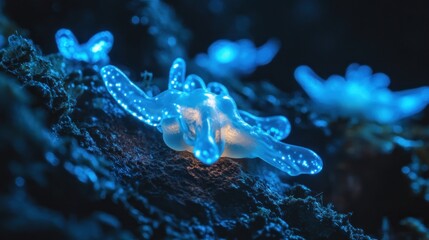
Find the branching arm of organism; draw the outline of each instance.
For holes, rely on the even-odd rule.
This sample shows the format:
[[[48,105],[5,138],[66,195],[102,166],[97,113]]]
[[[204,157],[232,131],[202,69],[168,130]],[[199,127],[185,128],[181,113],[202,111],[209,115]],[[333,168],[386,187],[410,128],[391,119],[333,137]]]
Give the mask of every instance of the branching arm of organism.
[[[322,79],[317,75],[307,66],[300,66],[295,71],[295,77],[298,82],[313,101],[317,105],[317,109],[336,116],[359,117],[381,123],[391,123],[413,115],[423,110],[429,102],[429,87],[422,87],[404,91],[394,92],[388,89],[390,82],[389,77],[382,73],[373,73],[370,67],[364,65],[352,64],[347,68],[345,77],[337,75],[332,75],[326,81]]]
[[[80,45],[79,43],[74,35],[70,30],[66,29],[59,29],[56,34],[56,41],[59,51],[65,58],[76,61],[81,61],[93,64],[99,63],[101,64],[105,64],[109,62],[108,54],[113,46],[114,38],[112,34],[108,31],[103,31],[96,34],[86,43]]]
[[[195,59],[196,63],[200,66],[206,69],[216,76],[225,77],[227,76],[232,77],[237,77],[250,74],[258,67],[270,63],[280,49],[280,42],[275,39],[271,39],[258,48],[254,44],[251,40],[243,39],[233,42],[235,41],[226,40],[222,39],[214,42],[210,46],[207,53],[198,54]]]
[[[161,130],[165,143],[171,148],[177,151],[191,151],[198,160],[209,165],[215,163],[220,157],[243,158],[260,158],[279,169],[293,176],[301,174],[314,174],[319,172],[323,165],[319,155],[306,148],[287,144],[279,141],[287,136],[290,131],[290,123],[284,116],[277,116],[265,118],[257,117],[247,112],[238,110],[236,105],[225,86],[216,82],[210,83],[206,86],[203,80],[197,75],[185,76],[186,65],[183,59],[178,58],[174,62],[170,70],[168,89],[156,96],[150,97],[130,81],[127,76],[114,66],[103,67],[100,72],[108,91],[113,97],[125,110],[138,119],[149,125],[157,127]]]

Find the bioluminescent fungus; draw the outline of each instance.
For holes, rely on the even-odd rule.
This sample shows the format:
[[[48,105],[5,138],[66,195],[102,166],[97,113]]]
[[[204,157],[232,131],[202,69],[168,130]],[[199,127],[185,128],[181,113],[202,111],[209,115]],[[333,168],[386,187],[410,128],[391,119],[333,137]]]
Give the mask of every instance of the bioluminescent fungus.
[[[109,53],[113,45],[114,39],[113,35],[108,31],[103,31],[96,34],[86,43],[80,45],[79,43],[74,35],[70,30],[66,29],[59,29],[56,34],[56,41],[59,51],[64,57],[68,59],[77,61],[81,61],[93,64],[98,63],[108,63],[109,61],[108,53]]]
[[[290,123],[284,116],[276,116],[264,118],[257,117],[244,111],[239,111],[234,101],[229,94],[225,86],[216,82],[210,83],[206,86],[203,80],[197,75],[190,75],[185,78],[186,65],[183,59],[178,58],[174,62],[170,70],[168,89],[156,96],[150,97],[128,79],[126,75],[114,66],[104,66],[100,72],[108,91],[119,104],[129,113],[144,123],[156,127],[162,132],[165,143],[171,148],[178,151],[185,151],[193,152],[194,156],[205,164],[214,164],[221,156],[236,158],[253,158],[258,157],[270,164],[291,175],[318,173],[322,168],[322,162],[319,156],[309,149],[279,142],[290,133]]]
[[[200,66],[205,68],[213,74],[217,76],[236,76],[250,74],[259,66],[268,64],[274,57],[277,53],[280,47],[279,41],[274,39],[270,40],[260,47],[256,48],[253,42],[247,39],[243,39],[235,42],[227,40],[219,40],[211,44],[207,54],[198,54],[195,59],[196,63]]]
[[[413,115],[424,109],[429,102],[429,87],[422,87],[403,91],[393,92],[388,89],[390,82],[389,77],[382,73],[373,73],[371,67],[364,65],[352,64],[347,68],[345,77],[337,75],[332,75],[325,81],[318,76],[307,66],[300,66],[295,71],[295,78],[309,96],[317,105],[319,110],[329,113],[336,116],[360,117],[380,123],[391,123]]]

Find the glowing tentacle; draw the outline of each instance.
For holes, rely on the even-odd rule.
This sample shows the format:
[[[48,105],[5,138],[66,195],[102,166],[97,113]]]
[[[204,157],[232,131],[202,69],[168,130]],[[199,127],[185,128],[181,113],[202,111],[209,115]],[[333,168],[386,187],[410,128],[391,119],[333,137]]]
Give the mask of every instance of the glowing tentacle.
[[[309,149],[302,147],[287,144],[277,141],[270,136],[263,133],[261,133],[254,140],[258,142],[256,149],[254,154],[268,163],[281,170],[293,176],[301,174],[315,174],[321,171],[323,167],[323,163],[320,157],[316,153]]]
[[[175,89],[181,91],[182,91],[184,82],[185,80],[186,69],[186,65],[185,61],[181,58],[177,58],[173,63],[170,69],[168,89]]]
[[[112,34],[108,31],[103,31],[94,35],[85,45],[85,49],[89,52],[89,56],[90,62],[98,62],[102,60],[108,59],[108,54],[112,48],[114,40],[114,38]]]
[[[102,68],[100,72],[106,87],[109,92],[114,98],[125,110],[138,119],[152,126],[158,126],[164,117],[174,117],[177,113],[173,104],[179,96],[179,93],[174,91],[166,91],[155,97],[150,97],[132,82],[128,78],[126,75],[114,66],[109,65]]]
[[[280,48],[280,42],[276,39],[269,39],[264,45],[260,46],[257,50],[256,56],[256,60],[258,65],[265,65],[271,62],[278,52]]]
[[[69,59],[73,58],[75,56],[76,52],[80,52],[79,48],[80,48],[79,44],[76,38],[72,32],[70,30],[66,29],[61,29],[56,32],[56,33],[55,37],[59,52],[66,58]]]
[[[183,85],[183,91],[186,92],[190,92],[194,90],[199,88],[206,89],[206,86],[202,78],[197,75],[193,74],[189,74],[191,75],[187,76],[185,81]]]
[[[401,91],[393,93],[395,99],[397,104],[397,115],[398,119],[400,119],[414,114],[419,112],[425,108],[429,103],[429,87],[421,87],[413,89]]]
[[[216,134],[220,134],[220,127],[218,117],[211,109],[206,112],[202,112],[201,126],[196,126],[195,131],[195,139],[193,151],[195,157],[201,161],[206,164],[213,164],[219,159],[223,152],[224,148],[224,142],[219,135],[218,140]]]
[[[291,126],[290,123],[286,117],[282,116],[260,117],[258,117],[248,112],[242,110],[238,110],[241,118],[247,123],[252,126],[259,128],[266,133],[276,139],[281,140],[285,139],[289,134],[291,130]]]
[[[295,70],[294,75],[295,77],[298,82],[310,97],[313,98],[317,99],[320,97],[319,95],[324,93],[324,82],[310,67],[306,66],[300,66]]]

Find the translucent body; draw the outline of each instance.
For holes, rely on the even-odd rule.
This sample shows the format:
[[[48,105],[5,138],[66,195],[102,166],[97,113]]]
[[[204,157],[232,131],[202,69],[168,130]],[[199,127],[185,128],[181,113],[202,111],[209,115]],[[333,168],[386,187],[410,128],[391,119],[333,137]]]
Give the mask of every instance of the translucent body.
[[[253,42],[247,39],[243,39],[235,42],[227,40],[219,40],[211,44],[207,54],[200,54],[196,56],[196,63],[201,66],[209,70],[213,74],[217,76],[230,76],[251,74],[258,66],[269,64],[277,53],[280,47],[280,43],[276,40],[270,40],[260,47],[256,48]]]
[[[391,123],[415,114],[424,109],[429,102],[429,87],[422,87],[403,91],[393,92],[388,89],[390,82],[389,77],[382,73],[373,73],[370,67],[364,65],[352,64],[347,68],[345,77],[334,75],[331,76],[325,81],[318,76],[307,66],[300,66],[295,71],[295,77],[298,82],[314,102],[318,105],[318,109],[331,113],[335,115],[357,117],[361,117],[381,123]]]
[[[287,119],[282,116],[263,118],[257,117],[249,113],[237,110],[235,103],[224,86],[219,83],[210,83],[207,87],[202,79],[196,75],[189,75],[185,80],[185,62],[180,58],[175,60],[170,70],[169,85],[167,90],[154,97],[150,97],[130,81],[120,70],[113,66],[106,66],[101,69],[101,75],[109,92],[123,108],[135,117],[144,122],[161,130],[165,143],[171,148],[178,151],[185,151],[193,152],[194,156],[205,164],[212,164],[223,156],[235,158],[252,158],[259,157],[270,164],[291,175],[305,174],[314,174],[322,170],[322,162],[318,155],[308,149],[283,143],[278,140],[286,138],[290,131],[290,125]]]
[[[86,43],[80,45],[74,35],[70,30],[66,29],[59,29],[56,34],[56,41],[59,51],[65,58],[73,60],[86,62],[91,63],[108,63],[109,61],[108,53],[109,53],[113,45],[114,39],[112,34],[108,31],[100,32],[96,34]]]

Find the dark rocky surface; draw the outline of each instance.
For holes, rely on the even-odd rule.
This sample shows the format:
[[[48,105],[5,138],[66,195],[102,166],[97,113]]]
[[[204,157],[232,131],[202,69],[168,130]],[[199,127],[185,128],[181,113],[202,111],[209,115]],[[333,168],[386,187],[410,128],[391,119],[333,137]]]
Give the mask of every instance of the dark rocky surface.
[[[326,239],[370,239],[362,231],[350,225],[349,215],[339,214],[328,205],[322,204],[318,196],[302,185],[290,187],[274,174],[267,177],[261,177],[243,168],[244,161],[224,158],[210,167],[202,165],[189,153],[174,152],[163,143],[161,136],[156,130],[145,126],[124,113],[107,93],[96,71],[83,65],[71,64],[57,55],[43,56],[30,40],[14,34],[10,39],[9,46],[0,52],[0,66],[2,73],[0,83],[1,124],[0,128],[1,182],[0,209],[1,215],[0,234],[5,237],[24,238],[35,236],[50,238],[78,239],[179,238],[232,238],[247,239],[251,238]]]

